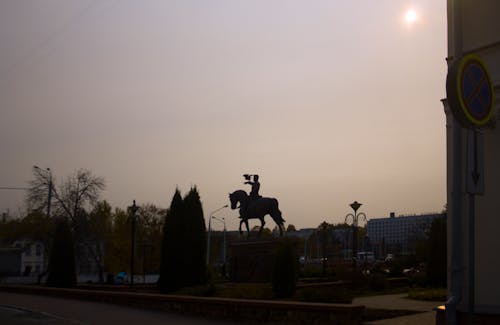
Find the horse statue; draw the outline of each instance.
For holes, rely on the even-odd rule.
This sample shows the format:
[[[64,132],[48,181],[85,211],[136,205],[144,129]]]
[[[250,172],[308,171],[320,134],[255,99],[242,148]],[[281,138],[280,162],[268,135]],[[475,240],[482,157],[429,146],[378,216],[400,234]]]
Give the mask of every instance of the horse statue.
[[[259,219],[261,222],[261,226],[259,232],[260,235],[265,225],[264,216],[270,215],[278,227],[280,232],[280,236],[283,236],[284,226],[285,221],[282,217],[281,212],[278,207],[278,200],[274,198],[261,197],[255,200],[251,200],[248,194],[242,190],[237,190],[229,194],[229,198],[231,203],[231,209],[236,209],[239,202],[239,210],[241,221],[240,220],[239,231],[242,235],[242,224],[245,223],[248,236],[250,235],[248,219]]]

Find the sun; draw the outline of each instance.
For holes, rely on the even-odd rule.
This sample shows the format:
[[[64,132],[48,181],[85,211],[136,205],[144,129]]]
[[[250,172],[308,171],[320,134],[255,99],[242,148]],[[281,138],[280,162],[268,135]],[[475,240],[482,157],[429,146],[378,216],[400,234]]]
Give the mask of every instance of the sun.
[[[417,18],[418,18],[417,13],[414,9],[408,9],[405,14],[405,20],[408,25],[410,25],[416,22]]]

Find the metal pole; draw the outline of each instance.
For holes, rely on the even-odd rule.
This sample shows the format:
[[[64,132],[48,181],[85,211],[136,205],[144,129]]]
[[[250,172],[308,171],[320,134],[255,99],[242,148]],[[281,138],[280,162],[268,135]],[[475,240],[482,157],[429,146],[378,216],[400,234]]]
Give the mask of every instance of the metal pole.
[[[131,221],[131,251],[130,272],[131,275],[130,280],[130,287],[133,287],[134,281],[134,258],[135,238],[135,234],[136,218],[135,214],[137,210],[136,204],[135,200],[133,200],[133,204],[131,208],[132,212]]]
[[[317,259],[320,259],[320,252],[319,237],[319,233],[320,232],[316,231],[316,247]]]
[[[224,268],[225,268],[226,260],[226,227],[225,220],[223,217],[222,219],[224,223],[224,228],[223,239],[224,243],[223,252],[224,256],[223,257]]]
[[[52,176],[51,169],[49,168],[43,169],[38,166],[34,165],[33,168],[41,172],[48,173],[45,175],[48,175],[48,195],[47,208],[46,212],[47,218],[50,218],[51,206],[52,190],[53,186],[52,181]]]
[[[468,278],[469,285],[468,308],[468,324],[473,324],[474,309],[475,301],[475,219],[475,195],[470,193],[469,200],[469,280]]]
[[[354,214],[351,213],[346,216],[345,221],[347,224],[347,219],[352,216],[353,221],[352,225],[353,233],[353,245],[352,243],[353,249],[352,257],[353,261],[353,272],[356,267],[357,262],[356,262],[358,246],[357,234],[358,230],[358,218],[361,216],[365,218],[366,221],[366,215],[363,213],[357,213],[358,209],[362,206],[362,204],[356,201],[349,205],[353,209],[354,213]]]
[[[47,218],[50,218],[51,207],[52,189],[53,184],[52,183],[52,174],[50,168],[47,168],[47,169],[49,172],[49,181],[48,196],[47,213]]]
[[[213,219],[223,223],[224,228],[223,233],[223,262],[225,268],[226,258],[226,226],[225,219],[223,218],[220,219],[214,216],[212,216],[211,219]]]
[[[357,216],[355,213],[355,221],[353,224],[353,260],[354,268],[356,265],[356,261],[358,248],[357,233]]]
[[[209,214],[209,221],[207,239],[207,249],[206,264],[209,265],[210,257],[210,244],[211,226],[211,219],[215,213],[223,209],[228,207],[228,205],[225,205],[220,208],[215,210]]]
[[[209,220],[208,232],[207,239],[207,249],[206,264],[209,265],[210,257],[210,245],[211,227],[211,219],[212,217],[210,215]]]
[[[304,238],[304,262],[308,261],[307,260],[307,239],[309,238],[305,237]]]

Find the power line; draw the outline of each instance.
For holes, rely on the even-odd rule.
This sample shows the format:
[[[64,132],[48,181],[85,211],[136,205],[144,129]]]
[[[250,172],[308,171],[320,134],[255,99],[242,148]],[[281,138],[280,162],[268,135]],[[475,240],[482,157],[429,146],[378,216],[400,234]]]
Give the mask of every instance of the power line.
[[[21,187],[0,187],[0,190],[29,190],[29,188]]]
[[[6,76],[6,80],[2,80],[6,82],[10,76],[14,73],[16,69],[20,69],[30,61],[35,62],[38,56],[51,52],[51,47],[55,46],[57,41],[64,41],[63,37],[68,34],[71,30],[73,28],[83,21],[86,15],[88,15],[96,5],[100,4],[99,0],[94,0],[87,3],[84,7],[80,9],[68,19],[62,23],[59,27],[50,33],[47,37],[43,39],[30,49],[24,53],[18,56],[18,59],[5,69],[2,70],[2,75]]]

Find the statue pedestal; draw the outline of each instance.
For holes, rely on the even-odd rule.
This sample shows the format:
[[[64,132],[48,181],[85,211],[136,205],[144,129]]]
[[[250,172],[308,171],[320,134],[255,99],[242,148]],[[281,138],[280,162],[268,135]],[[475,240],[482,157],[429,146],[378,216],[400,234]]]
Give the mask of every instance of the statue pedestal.
[[[275,252],[280,242],[280,239],[267,239],[263,240],[253,240],[237,242],[233,242],[230,246],[230,267],[229,278],[231,282],[270,282],[272,278],[272,274]]]

